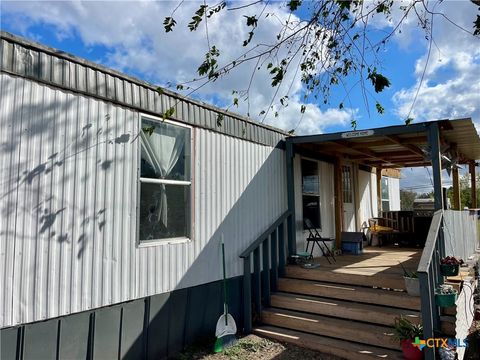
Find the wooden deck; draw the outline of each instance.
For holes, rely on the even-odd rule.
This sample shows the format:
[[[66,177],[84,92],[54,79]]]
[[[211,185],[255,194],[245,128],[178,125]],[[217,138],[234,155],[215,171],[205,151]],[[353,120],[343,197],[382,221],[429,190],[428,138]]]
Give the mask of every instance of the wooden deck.
[[[262,310],[262,326],[254,328],[256,333],[353,360],[370,359],[394,359],[401,358],[399,343],[393,339],[392,326],[396,318],[403,316],[416,323],[420,322],[420,298],[411,296],[404,291],[403,266],[410,271],[416,271],[421,255],[421,249],[368,247],[362,255],[341,255],[336,258],[337,262],[330,265],[325,257],[317,258],[312,261],[321,265],[317,268],[307,269],[297,265],[286,266],[286,276],[279,279],[277,292],[272,294],[270,307]]]
[[[287,267],[287,277],[298,278],[319,281],[333,281],[337,283],[398,289],[404,289],[403,271],[402,266],[409,271],[416,271],[421,255],[421,249],[391,248],[367,247],[362,255],[341,255],[336,257],[336,262],[331,264],[323,257],[314,259],[313,262],[320,264],[320,267],[313,269],[306,269],[296,266]]]

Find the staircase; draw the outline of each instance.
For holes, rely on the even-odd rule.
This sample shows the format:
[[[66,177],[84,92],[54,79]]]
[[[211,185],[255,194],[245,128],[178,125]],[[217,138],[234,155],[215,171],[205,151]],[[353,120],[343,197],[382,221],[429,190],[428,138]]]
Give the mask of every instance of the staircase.
[[[404,283],[401,274],[385,272],[371,273],[344,273],[328,266],[315,269],[304,269],[298,266],[286,266],[286,276],[278,279],[277,291],[271,294],[270,307],[263,308],[261,314],[261,325],[253,328],[253,333],[347,359],[402,359],[399,343],[393,339],[392,325],[396,317],[403,316],[414,322],[420,322],[420,298],[409,296],[404,290]]]

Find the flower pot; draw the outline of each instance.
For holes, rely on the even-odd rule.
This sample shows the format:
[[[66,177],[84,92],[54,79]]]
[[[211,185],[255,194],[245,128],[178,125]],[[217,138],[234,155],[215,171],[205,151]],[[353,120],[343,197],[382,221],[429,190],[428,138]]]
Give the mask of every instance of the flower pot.
[[[419,348],[412,345],[413,341],[412,339],[408,339],[401,341],[401,343],[402,353],[405,360],[422,360],[423,358],[423,351],[419,350]]]
[[[408,277],[404,277],[405,285],[406,289],[408,294],[412,296],[420,296],[420,288],[419,279],[417,278]]]
[[[445,264],[441,264],[440,267],[441,274],[444,276],[457,276],[459,272],[459,265],[453,265]]]
[[[435,299],[437,306],[444,308],[445,307],[449,307],[454,306],[457,299],[457,292],[450,294],[435,294]]]

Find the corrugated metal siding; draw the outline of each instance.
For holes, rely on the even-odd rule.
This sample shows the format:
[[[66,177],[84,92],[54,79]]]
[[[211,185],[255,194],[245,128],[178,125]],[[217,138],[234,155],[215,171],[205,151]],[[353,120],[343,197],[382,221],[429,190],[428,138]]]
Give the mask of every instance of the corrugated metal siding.
[[[401,210],[400,197],[400,179],[396,178],[388,177],[389,198],[390,206],[390,211],[399,211]]]
[[[466,211],[444,210],[444,220],[443,224],[445,243],[445,251],[447,255],[461,258],[465,260],[467,259],[480,249],[478,226],[479,221],[478,214]]]
[[[97,97],[103,100],[109,100],[136,110],[153,113],[160,115],[171,107],[175,107],[175,113],[173,119],[228,135],[270,146],[275,146],[280,141],[284,139],[287,134],[281,130],[254,122],[242,117],[206,104],[186,98],[167,90],[160,94],[154,86],[96,64],[32,42],[1,31],[0,53],[0,67],[3,71],[80,93]],[[217,117],[219,113],[223,113],[223,126],[217,126]]]
[[[0,77],[0,184],[0,289],[1,327],[45,319],[217,280],[221,277],[219,242],[222,231],[225,237],[229,278],[243,273],[238,254],[286,210],[285,160],[283,151],[202,129],[195,129],[194,204],[194,239],[188,243],[136,248],[137,161],[139,113],[120,106],[45,86],[32,81],[2,73]]]
[[[360,204],[359,205],[359,216],[358,222],[361,229],[365,222],[368,227],[368,218],[378,217],[378,206],[377,202],[376,181],[376,175],[370,172],[359,170],[358,172],[359,196],[358,196]]]

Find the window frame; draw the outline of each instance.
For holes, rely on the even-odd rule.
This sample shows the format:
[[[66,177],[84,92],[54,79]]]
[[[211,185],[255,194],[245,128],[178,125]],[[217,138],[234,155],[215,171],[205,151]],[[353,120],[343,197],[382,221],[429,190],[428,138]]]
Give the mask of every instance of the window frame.
[[[318,220],[319,227],[314,228],[322,232],[322,206],[321,199],[322,201],[321,190],[321,182],[320,169],[320,165],[318,160],[305,157],[300,157],[300,175],[302,184],[301,185],[301,197],[302,219],[302,224],[305,217],[304,208],[304,201],[305,197],[313,197],[317,199],[318,203],[318,218],[315,222],[311,219],[309,220],[315,224],[317,220]],[[303,166],[303,161],[311,162],[316,164],[316,175],[318,179],[318,193],[308,193],[304,192],[304,185]],[[308,231],[304,228],[303,229],[304,231]]]
[[[381,181],[381,195],[382,211],[390,211],[390,198],[389,195],[390,195],[389,188],[389,178],[386,176],[382,176]],[[385,181],[385,188],[388,197],[386,198],[383,197],[384,183]],[[388,207],[389,209],[387,210],[384,209],[384,203],[388,203]]]
[[[137,183],[136,210],[136,246],[139,248],[184,243],[190,242],[194,240],[194,211],[195,205],[194,198],[194,170],[195,160],[194,162],[195,144],[194,127],[186,124],[143,113],[140,113],[138,123],[139,124],[137,156],[137,174],[136,179]],[[190,129],[190,181],[180,180],[141,178],[141,157],[142,149],[140,133],[142,130],[142,124],[143,120],[160,123],[166,123],[181,127]],[[140,240],[140,218],[141,186],[142,182],[152,184],[181,185],[190,186],[190,212],[189,210],[190,221],[188,230],[190,237],[184,236],[160,239],[144,240]]]

